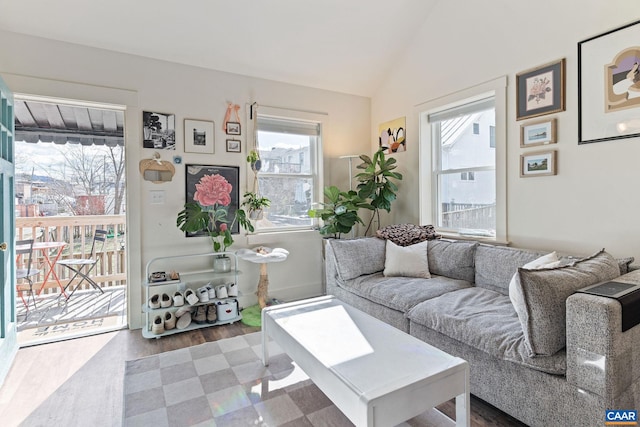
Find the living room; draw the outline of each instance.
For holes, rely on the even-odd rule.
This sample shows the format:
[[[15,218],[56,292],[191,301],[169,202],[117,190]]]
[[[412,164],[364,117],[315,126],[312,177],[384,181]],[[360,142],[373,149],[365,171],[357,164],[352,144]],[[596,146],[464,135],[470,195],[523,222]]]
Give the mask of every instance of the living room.
[[[222,71],[184,64],[180,52],[173,52],[174,60],[153,59],[154,52],[133,54],[91,45],[90,31],[86,31],[87,42],[67,41],[50,28],[49,36],[26,30],[26,20],[47,22],[48,18],[36,3],[1,17],[3,48],[0,58],[0,75],[14,93],[122,105],[126,106],[128,220],[129,328],[138,330],[143,324],[143,292],[140,283],[144,280],[146,263],[153,258],[179,253],[190,254],[209,250],[207,239],[187,239],[175,225],[176,217],[185,202],[185,164],[199,163],[240,167],[241,192],[250,186],[251,174],[244,159],[251,146],[249,107],[256,101],[258,108],[277,107],[294,111],[319,113],[329,118],[322,142],[322,184],[349,187],[348,161],[339,157],[376,151],[378,144],[378,124],[406,116],[406,152],[394,154],[403,177],[391,214],[383,216],[383,224],[428,224],[434,221],[424,203],[424,191],[431,187],[421,179],[420,116],[424,104],[506,76],[506,110],[501,172],[503,189],[498,202],[504,206],[504,238],[511,246],[586,255],[603,248],[616,257],[632,256],[640,260],[635,213],[640,207],[636,189],[640,174],[635,161],[640,152],[636,137],[578,145],[578,42],[636,21],[640,14],[634,0],[545,2],[533,5],[502,2],[484,3],[440,0],[418,8],[411,32],[406,32],[406,43],[393,57],[385,58],[386,68],[372,73],[379,77],[375,84],[365,75],[350,72],[350,62],[340,68],[352,86],[316,76],[317,82],[304,84],[278,75],[249,76],[243,71]],[[531,178],[520,178],[520,128],[523,122],[516,119],[516,74],[566,58],[565,109],[550,116],[557,120],[557,175]],[[261,245],[283,247],[289,251],[288,260],[269,269],[270,295],[286,301],[321,295],[323,291],[322,239],[315,229],[294,232],[236,236],[234,249]],[[142,148],[143,110],[176,114],[176,152],[159,151],[163,161],[173,162],[175,154],[182,157],[171,182],[157,184],[140,179],[139,162],[152,157],[155,150]],[[215,155],[184,152],[183,119],[207,120],[215,123]],[[240,105],[241,153],[227,152],[222,125],[229,102]],[[382,32],[392,32],[405,24],[394,19],[391,11],[373,24]],[[241,284],[250,296],[260,273],[245,264]],[[150,191],[164,190],[164,204],[150,204]],[[214,26],[216,20],[242,19],[242,16],[206,17],[207,25]],[[330,47],[320,44],[312,48],[323,52],[324,61],[331,61]],[[239,32],[221,35],[230,46],[243,35]],[[256,39],[248,45],[258,53],[261,45]],[[148,25],[174,26],[174,22],[152,22]],[[122,2],[122,19],[127,18],[127,4]],[[246,297],[242,305],[254,303],[253,296]],[[288,54],[285,46],[279,53],[284,61]],[[199,53],[204,56],[218,55],[214,50]],[[351,60],[357,62],[357,46]],[[185,41],[185,52],[193,48]],[[200,15],[195,7],[189,14]]]

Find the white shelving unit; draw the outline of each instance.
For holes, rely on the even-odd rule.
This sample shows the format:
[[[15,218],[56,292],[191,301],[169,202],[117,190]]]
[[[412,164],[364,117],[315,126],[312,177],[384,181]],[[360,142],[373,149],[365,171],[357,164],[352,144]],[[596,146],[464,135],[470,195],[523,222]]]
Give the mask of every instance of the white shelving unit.
[[[239,311],[236,317],[213,323],[200,324],[193,322],[186,328],[166,330],[161,334],[154,334],[151,330],[154,318],[158,315],[163,315],[168,311],[177,311],[180,307],[171,306],[164,308],[153,309],[148,306],[148,302],[152,295],[166,293],[172,298],[175,292],[179,290],[183,293],[189,288],[196,292],[197,288],[210,281],[217,282],[232,279],[238,287],[238,258],[234,252],[201,253],[200,254],[159,257],[151,259],[145,267],[144,298],[142,306],[145,322],[142,332],[144,338],[156,338],[201,328],[234,323],[242,319]],[[167,271],[166,266],[184,261],[192,261],[198,258],[209,258],[210,269],[206,269],[187,271],[179,271],[181,281],[155,282],[148,282],[152,272],[159,271]],[[232,259],[230,272],[219,273],[213,270],[213,258],[220,255],[225,255]],[[192,305],[193,308],[202,305],[215,304],[237,298],[236,296],[222,299],[211,299],[207,302],[202,302]],[[185,298],[185,306],[188,304]]]

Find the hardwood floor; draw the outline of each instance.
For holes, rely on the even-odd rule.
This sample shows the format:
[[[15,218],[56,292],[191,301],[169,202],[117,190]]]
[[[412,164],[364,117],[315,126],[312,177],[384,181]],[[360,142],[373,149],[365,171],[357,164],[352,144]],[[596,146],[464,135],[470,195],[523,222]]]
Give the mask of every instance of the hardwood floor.
[[[238,322],[234,324],[200,329],[151,340],[143,338],[139,330],[125,330],[54,343],[24,348],[20,350],[5,382],[0,391],[0,417],[3,426],[119,426],[122,422],[122,408],[124,361],[253,332],[261,330]],[[471,401],[471,426],[476,427],[502,427],[525,426],[513,418],[472,396]],[[437,408],[452,418],[455,413],[455,404],[451,401]]]

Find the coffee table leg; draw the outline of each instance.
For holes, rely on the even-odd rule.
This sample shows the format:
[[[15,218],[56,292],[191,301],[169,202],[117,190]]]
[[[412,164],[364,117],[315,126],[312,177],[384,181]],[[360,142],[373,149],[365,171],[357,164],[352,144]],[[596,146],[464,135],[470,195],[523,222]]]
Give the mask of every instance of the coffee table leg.
[[[269,359],[268,350],[268,340],[267,327],[266,322],[265,309],[262,309],[261,316],[261,324],[262,330],[261,334],[262,342],[262,361],[264,366],[268,366],[268,357]]]
[[[470,427],[470,396],[469,391],[470,387],[469,380],[469,369],[468,364],[465,368],[465,392],[455,397],[456,411],[456,427]]]

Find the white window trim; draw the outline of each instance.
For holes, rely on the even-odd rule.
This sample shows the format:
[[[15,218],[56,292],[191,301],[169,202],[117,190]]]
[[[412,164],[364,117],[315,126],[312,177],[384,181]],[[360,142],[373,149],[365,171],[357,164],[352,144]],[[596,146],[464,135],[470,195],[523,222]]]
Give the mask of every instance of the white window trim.
[[[427,118],[430,113],[470,102],[491,95],[495,98],[495,112],[496,164],[495,168],[496,182],[496,238],[486,238],[480,239],[504,244],[508,243],[507,220],[507,187],[506,134],[507,112],[506,108],[507,90],[507,77],[503,76],[492,80],[454,93],[416,105],[414,110],[419,126],[419,216],[421,224],[436,224],[435,214],[436,210],[431,196],[436,190],[432,172],[435,159],[432,148],[432,127],[428,122]],[[461,238],[457,233],[447,234],[448,237]]]
[[[317,180],[316,178],[314,182],[313,197],[312,203],[318,203],[322,201],[323,195],[323,138],[328,134],[329,118],[327,113],[304,111],[264,105],[258,105],[253,108],[254,114],[258,113],[267,116],[277,118],[315,122],[320,124],[319,140],[317,143],[316,153],[311,153],[312,159],[311,161],[315,163]],[[265,236],[270,234],[291,233],[298,233],[302,231],[314,231],[317,226],[317,219],[313,219],[311,226],[299,226],[283,227],[279,229],[257,230],[253,233],[248,234]],[[251,104],[246,104],[247,142],[247,153],[253,149],[257,149],[255,121],[251,116],[252,111]],[[246,173],[246,182],[245,191],[251,191],[250,185],[253,181],[254,176],[251,170],[245,163]],[[296,177],[303,177],[308,175],[300,175],[296,174]],[[255,243],[252,239],[249,237],[249,243]]]

